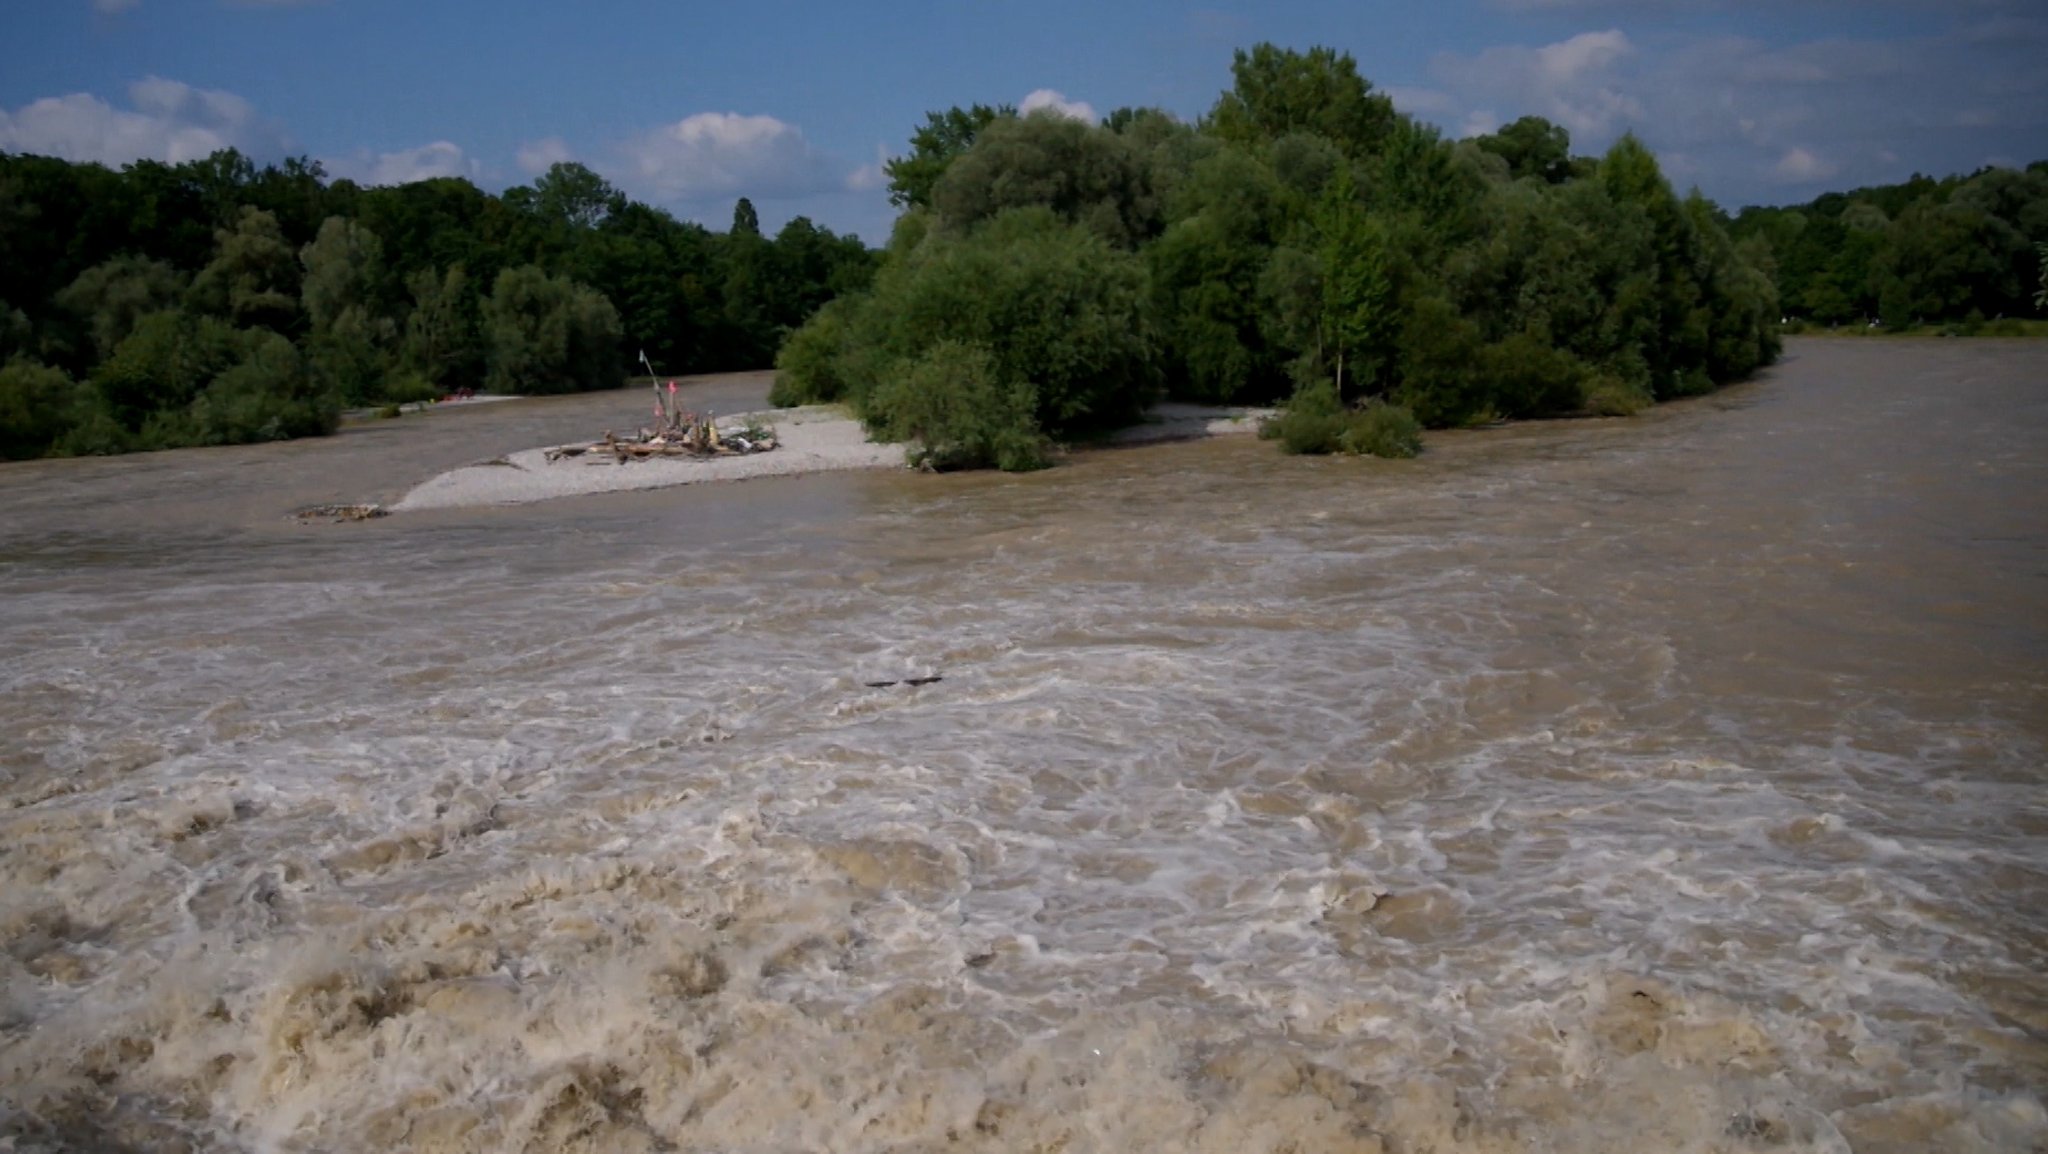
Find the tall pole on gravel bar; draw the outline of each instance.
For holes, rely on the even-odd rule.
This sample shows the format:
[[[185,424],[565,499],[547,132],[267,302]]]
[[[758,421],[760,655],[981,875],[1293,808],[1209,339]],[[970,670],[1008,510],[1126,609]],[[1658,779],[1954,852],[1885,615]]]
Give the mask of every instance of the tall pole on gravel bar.
[[[640,360],[649,373],[651,386],[656,400],[657,430],[667,427],[671,420],[662,391],[662,384],[655,373],[643,347],[640,351]]]

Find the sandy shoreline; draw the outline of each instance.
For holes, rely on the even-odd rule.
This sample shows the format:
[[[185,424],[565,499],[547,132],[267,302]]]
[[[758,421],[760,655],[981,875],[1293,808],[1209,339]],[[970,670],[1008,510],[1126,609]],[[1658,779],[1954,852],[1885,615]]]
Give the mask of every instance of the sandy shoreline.
[[[566,497],[773,476],[907,466],[906,446],[871,442],[858,422],[837,406],[817,406],[729,416],[718,420],[719,427],[735,429],[755,420],[775,426],[780,447],[768,453],[706,459],[649,459],[620,464],[606,458],[582,457],[547,460],[548,446],[536,447],[446,471],[413,488],[389,508],[390,513],[524,504]],[[1108,443],[1135,444],[1253,433],[1267,410],[1168,404],[1155,408],[1144,423],[1118,432]]]

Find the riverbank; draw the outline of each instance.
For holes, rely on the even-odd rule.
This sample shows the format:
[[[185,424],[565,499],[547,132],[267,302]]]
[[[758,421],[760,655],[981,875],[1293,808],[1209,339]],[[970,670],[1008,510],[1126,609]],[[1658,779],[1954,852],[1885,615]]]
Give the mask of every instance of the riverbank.
[[[719,428],[733,431],[751,424],[773,425],[779,446],[771,452],[717,458],[656,458],[622,463],[596,455],[550,460],[550,445],[526,449],[448,470],[418,485],[389,508],[394,513],[525,504],[569,497],[755,478],[908,466],[905,445],[871,442],[861,424],[840,406],[812,406],[735,415],[718,420]],[[1117,432],[1104,445],[1129,445],[1254,433],[1271,410],[1171,404],[1156,406],[1143,423]]]
[[[870,443],[860,425],[835,407],[821,406],[734,416],[716,422],[722,430],[734,430],[754,422],[774,425],[778,446],[773,451],[717,458],[655,458],[621,463],[598,454],[549,460],[550,446],[531,448],[444,472],[417,486],[391,507],[392,512],[523,504],[572,496],[659,488],[698,483],[873,468],[905,467],[906,457],[903,445]]]

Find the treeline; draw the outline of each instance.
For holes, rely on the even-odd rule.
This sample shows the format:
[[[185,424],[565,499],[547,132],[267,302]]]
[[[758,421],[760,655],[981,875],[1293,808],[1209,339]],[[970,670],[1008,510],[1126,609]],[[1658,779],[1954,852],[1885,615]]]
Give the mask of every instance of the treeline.
[[[1098,124],[981,105],[932,114],[888,172],[901,215],[871,289],[837,299],[790,338],[779,357],[778,401],[847,400],[878,436],[919,441],[934,464],[1028,468],[1043,462],[1048,442],[1087,436],[1130,421],[1160,395],[1205,402],[1290,402],[1276,430],[1294,451],[1413,452],[1416,424],[1443,426],[1576,412],[1623,413],[1743,377],[1775,356],[1778,307],[1766,241],[1734,239],[1721,212],[1698,195],[1675,195],[1648,149],[1627,137],[1598,159],[1573,157],[1565,130],[1530,117],[1489,136],[1455,144],[1398,111],[1359,74],[1349,55],[1261,46],[1235,55],[1233,88],[1192,126],[1154,109],[1122,109]]]
[[[1786,314],[1798,321],[1830,326],[1878,321],[1888,328],[1955,324],[1966,330],[1996,319],[2035,315],[2038,295],[2048,288],[2048,206],[2048,161],[2036,161],[2025,169],[1987,168],[1967,177],[1932,178],[1918,175],[1901,184],[1826,194],[1803,206],[1745,208],[1732,223],[1734,236],[1767,239],[1777,260],[1780,293]]]
[[[44,157],[0,154],[0,457],[95,453],[293,437],[332,431],[343,407],[425,399],[465,387],[532,394],[617,386],[643,348],[659,372],[679,373],[765,367],[787,333],[830,299],[868,284],[877,258],[860,242],[796,218],[771,238],[762,235],[754,208],[741,199],[729,231],[719,234],[631,200],[582,165],[559,164],[533,183],[494,197],[461,178],[365,189],[298,159],[262,169],[232,150],[187,164],[140,161],[118,171]]]

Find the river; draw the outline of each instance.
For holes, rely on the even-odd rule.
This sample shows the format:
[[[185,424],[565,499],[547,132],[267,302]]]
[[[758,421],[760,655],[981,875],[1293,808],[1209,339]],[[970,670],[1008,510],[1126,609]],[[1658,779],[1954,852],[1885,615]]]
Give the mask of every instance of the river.
[[[1802,339],[1760,380],[1636,417],[1437,434],[1416,462],[1291,458],[1248,438],[1080,453],[1030,476],[840,473],[308,527],[284,517],[301,503],[389,498],[441,468],[632,422],[639,393],[506,404],[361,426],[329,441],[0,467],[0,1143],[15,1149],[294,1151],[2040,1151],[2048,1120],[2048,343]],[[696,386],[725,412],[759,397],[758,377]]]

